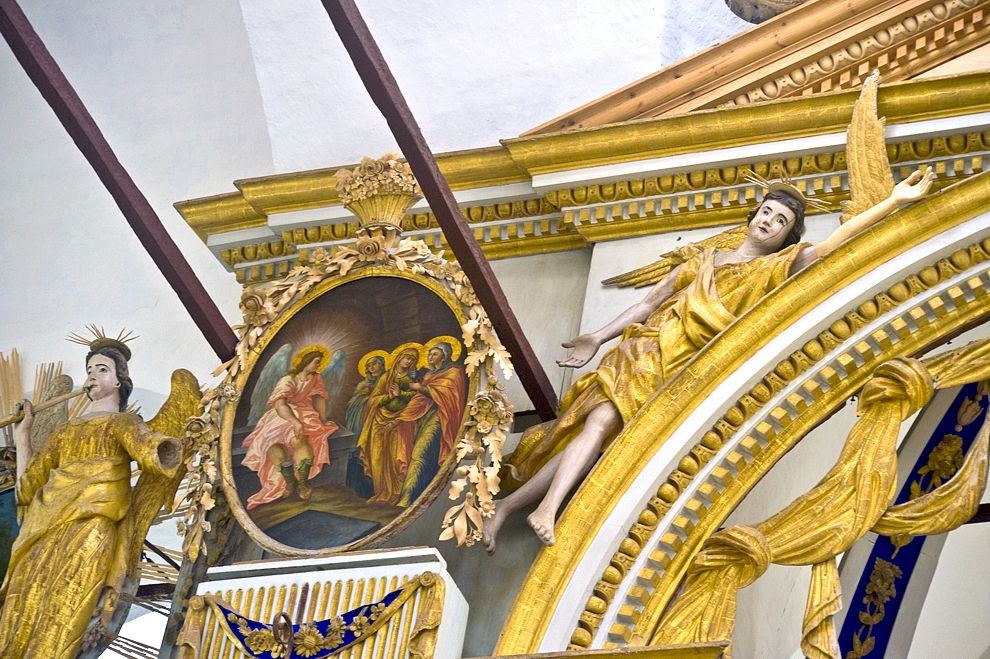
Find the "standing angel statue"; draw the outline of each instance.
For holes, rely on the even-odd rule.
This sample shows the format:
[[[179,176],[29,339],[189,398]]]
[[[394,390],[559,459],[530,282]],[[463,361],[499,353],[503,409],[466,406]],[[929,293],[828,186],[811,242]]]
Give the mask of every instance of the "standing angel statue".
[[[902,204],[920,199],[928,192],[935,177],[930,167],[914,172],[895,187],[885,151],[882,119],[876,118],[876,89],[878,77],[875,73],[865,84],[849,127],[847,153],[852,201],[846,206],[841,225],[824,241],[816,245],[802,242],[806,207],[823,207],[786,181],[768,182],[752,175],[755,183],[766,190],[762,202],[748,214],[747,224],[665,256],[660,261],[604,283],[655,284],[645,297],[600,329],[562,343],[572,352],[558,363],[561,367],[577,368],[589,363],[604,343],[619,336],[621,341],[603,356],[597,369],[578,379],[562,398],[558,419],[527,429],[512,457],[507,486],[518,488],[497,503],[495,513],[485,526],[484,539],[488,552],[494,552],[498,530],[510,514],[541,499],[526,520],[545,545],[554,545],[554,520],[563,499],[594,466],[604,446],[613,439],[651,397],[727,326],[790,277],[890,214]]]
[[[95,340],[72,338],[87,343],[85,392],[91,402],[88,412],[56,427],[35,453],[30,443],[35,414],[29,401],[23,401],[23,419],[14,430],[17,461],[16,500],[23,522],[12,548],[7,575],[0,592],[0,656],[66,658],[97,655],[123,621],[129,606],[121,601],[121,594],[133,594],[138,578],[136,569],[146,531],[163,505],[171,502],[184,471],[183,431],[189,418],[201,413],[198,380],[187,370],[173,372],[171,395],[155,418],[145,424],[138,415],[126,412],[128,398],[133,386],[127,370],[131,353],[122,336],[110,339],[94,329]],[[139,466],[142,472],[135,486],[131,484],[131,461]]]

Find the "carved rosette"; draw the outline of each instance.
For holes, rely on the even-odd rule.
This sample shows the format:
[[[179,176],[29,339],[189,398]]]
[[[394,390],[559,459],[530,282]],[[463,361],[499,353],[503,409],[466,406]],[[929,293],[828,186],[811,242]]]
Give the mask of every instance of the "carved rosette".
[[[400,154],[389,153],[376,160],[365,157],[354,170],[342,169],[336,172],[336,187],[342,202],[359,220],[358,238],[355,246],[358,251],[369,255],[392,248],[401,234],[401,220],[408,210],[423,195],[407,163],[399,160]]]

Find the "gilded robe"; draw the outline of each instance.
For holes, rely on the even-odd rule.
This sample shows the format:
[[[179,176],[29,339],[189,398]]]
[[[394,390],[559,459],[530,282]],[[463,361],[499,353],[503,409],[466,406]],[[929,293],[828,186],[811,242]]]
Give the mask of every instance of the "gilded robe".
[[[403,412],[415,394],[410,388],[412,381],[409,372],[401,373],[393,370],[379,379],[368,401],[365,421],[357,445],[365,473],[372,481],[374,493],[369,502],[396,505],[399,499],[410,458],[412,447],[408,437],[401,437],[398,428]],[[398,394],[393,396],[389,390],[394,386],[398,388]]]
[[[119,593],[123,587],[131,558],[136,554],[143,538],[133,532],[131,473],[130,463],[133,458],[144,473],[174,477],[181,463],[181,445],[175,440],[149,430],[136,414],[120,413],[77,418],[57,428],[30,462],[17,483],[16,493],[19,512],[24,512],[24,522],[12,548],[9,568],[2,589],[3,608],[0,614],[0,657],[74,658],[78,654],[84,634],[104,589]]]
[[[579,378],[562,398],[558,419],[528,428],[510,459],[513,473],[505,479],[508,490],[529,479],[579,433],[588,414],[600,404],[611,402],[619,412],[624,426],[649,399],[719,333],[788,277],[793,263],[805,244],[796,244],[775,253],[744,262],[714,266],[714,249],[699,250],[678,269],[674,293],[642,323],[634,323],[625,329],[617,345],[605,353],[597,369]]]
[[[291,456],[291,442],[295,436],[295,431],[290,421],[282,418],[274,407],[279,400],[284,400],[303,426],[302,434],[313,451],[313,462],[308,477],[315,478],[330,461],[328,439],[337,429],[337,424],[331,421],[322,421],[314,406],[313,397],[328,399],[328,394],[322,379],[319,375],[314,375],[301,383],[296,376],[289,374],[279,380],[268,399],[269,408],[259,420],[254,429],[241,443],[248,450],[241,464],[258,473],[261,489],[247,499],[247,509],[279,499],[286,490],[286,481],[279,471],[279,465],[272,463],[268,456],[268,450],[277,444],[285,446]]]

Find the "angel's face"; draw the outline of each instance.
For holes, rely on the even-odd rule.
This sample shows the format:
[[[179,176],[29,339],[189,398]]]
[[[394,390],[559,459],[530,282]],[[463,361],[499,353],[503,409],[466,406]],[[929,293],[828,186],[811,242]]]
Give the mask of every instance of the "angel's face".
[[[318,372],[320,363],[321,360],[319,356],[314,356],[308,361],[304,367],[302,372],[305,376],[309,377],[314,375]]]
[[[110,357],[100,354],[94,354],[87,363],[87,377],[83,386],[90,400],[95,401],[105,398],[117,392],[120,386],[114,362]]]
[[[766,200],[761,205],[749,226],[749,241],[763,248],[769,253],[778,251],[790,233],[797,219],[794,211],[783,203],[776,200]]]

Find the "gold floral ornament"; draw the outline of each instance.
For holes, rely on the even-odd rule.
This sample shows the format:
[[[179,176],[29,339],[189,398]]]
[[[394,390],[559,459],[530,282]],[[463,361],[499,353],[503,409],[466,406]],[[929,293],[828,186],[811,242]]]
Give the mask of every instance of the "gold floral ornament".
[[[495,510],[494,495],[498,493],[499,483],[498,473],[501,466],[503,444],[513,418],[513,411],[501,391],[479,394],[469,406],[464,435],[457,445],[457,458],[459,462],[469,458],[474,458],[471,464],[459,466],[455,471],[455,477],[449,488],[449,498],[456,501],[464,492],[464,502],[449,508],[444,517],[440,540],[456,539],[459,545],[464,544],[470,546],[481,539],[485,518],[493,517]]]
[[[897,596],[895,580],[903,576],[901,569],[896,565],[880,558],[876,558],[862,603],[866,606],[865,610],[859,612],[858,617],[862,627],[853,636],[853,649],[846,654],[846,659],[858,659],[867,655],[875,648],[875,638],[872,633],[873,627],[885,618],[885,604]]]
[[[379,261],[384,256],[384,252],[394,246],[401,231],[400,223],[407,210],[423,195],[408,164],[400,159],[400,154],[390,153],[376,160],[365,157],[354,170],[341,169],[336,172],[336,188],[344,205],[358,217],[361,225],[355,245],[355,250],[362,261]]]

